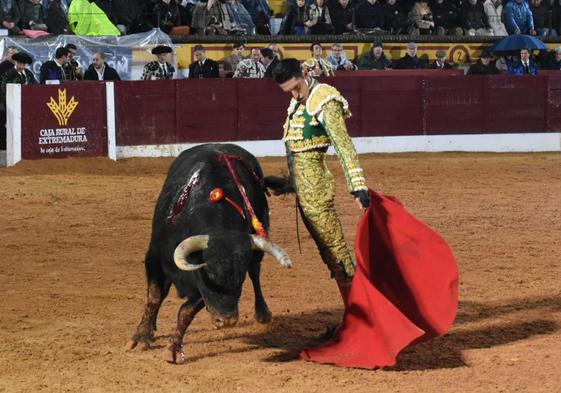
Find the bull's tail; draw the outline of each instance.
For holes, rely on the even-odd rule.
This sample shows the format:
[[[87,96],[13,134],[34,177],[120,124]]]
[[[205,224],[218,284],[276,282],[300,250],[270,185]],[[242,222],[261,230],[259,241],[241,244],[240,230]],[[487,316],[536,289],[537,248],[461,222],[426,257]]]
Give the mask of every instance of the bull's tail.
[[[290,177],[282,176],[266,176],[264,179],[264,183],[265,187],[269,190],[275,195],[281,195],[293,193],[296,191]]]

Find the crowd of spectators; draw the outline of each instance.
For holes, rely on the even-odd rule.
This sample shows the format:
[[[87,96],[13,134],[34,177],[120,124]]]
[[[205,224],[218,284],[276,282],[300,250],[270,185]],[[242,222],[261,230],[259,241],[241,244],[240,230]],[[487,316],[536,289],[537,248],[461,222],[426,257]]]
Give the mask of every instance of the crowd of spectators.
[[[289,6],[282,19],[278,33],[288,35],[361,34],[407,34],[412,35],[499,36],[522,33],[544,36],[555,36],[561,32],[561,0],[286,0]],[[203,35],[268,35],[273,34],[271,20],[274,14],[266,0],[89,0],[97,5],[123,34],[145,32],[157,27],[169,34],[176,35],[194,34]],[[0,19],[4,29],[13,35],[22,34],[27,31],[42,31],[54,34],[64,34],[69,32],[67,13],[71,0],[1,0]]]

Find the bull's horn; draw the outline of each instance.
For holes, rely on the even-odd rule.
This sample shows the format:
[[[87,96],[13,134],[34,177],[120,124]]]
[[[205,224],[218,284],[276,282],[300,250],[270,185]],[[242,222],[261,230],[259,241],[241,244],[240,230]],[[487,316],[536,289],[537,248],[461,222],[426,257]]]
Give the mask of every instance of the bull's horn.
[[[291,260],[287,253],[278,245],[260,236],[252,234],[250,238],[252,245],[252,250],[260,250],[270,254],[284,267],[290,268],[293,265]]]
[[[195,235],[197,236],[192,236],[185,239],[177,246],[174,252],[174,261],[178,268],[184,271],[194,271],[200,269],[206,265],[206,263],[198,264],[198,265],[187,263],[187,258],[189,254],[206,249],[208,246],[209,235]]]

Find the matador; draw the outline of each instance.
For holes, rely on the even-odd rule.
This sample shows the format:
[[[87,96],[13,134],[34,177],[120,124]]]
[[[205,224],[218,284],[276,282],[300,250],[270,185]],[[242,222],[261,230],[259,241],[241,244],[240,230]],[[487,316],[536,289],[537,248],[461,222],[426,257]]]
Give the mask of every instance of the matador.
[[[322,259],[336,280],[344,300],[345,299],[355,270],[355,262],[345,240],[342,226],[335,208],[335,181],[326,164],[326,153],[329,146],[333,146],[341,164],[349,192],[353,195],[362,208],[368,207],[370,202],[363,172],[355,148],[346,128],[345,119],[351,116],[346,99],[333,87],[310,78],[305,70],[296,59],[285,59],[272,71],[276,81],[284,92],[290,92],[293,96],[288,109],[288,115],[284,125],[283,141],[286,147],[290,175],[297,195],[298,205],[304,222],[319,250]]]

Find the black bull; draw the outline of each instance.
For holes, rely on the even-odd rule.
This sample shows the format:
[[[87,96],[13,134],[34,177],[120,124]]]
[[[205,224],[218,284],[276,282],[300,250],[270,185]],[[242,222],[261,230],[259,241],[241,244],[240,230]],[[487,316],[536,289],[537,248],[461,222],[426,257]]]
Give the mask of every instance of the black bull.
[[[186,329],[197,313],[205,306],[211,314],[216,327],[233,325],[238,319],[238,303],[247,272],[253,284],[255,296],[255,319],[261,323],[271,322],[271,313],[265,301],[260,286],[260,264],[265,252],[271,253],[283,266],[290,267],[292,262],[281,248],[260,236],[255,235],[248,210],[228,168],[225,158],[229,160],[257,217],[266,231],[269,225],[268,210],[263,174],[259,164],[253,155],[238,146],[229,144],[205,144],[183,151],[172,164],[156,205],[152,226],[151,240],[145,259],[147,282],[147,300],[143,316],[127,348],[131,349],[140,344],[144,348],[148,348],[153,340],[158,312],[163,301],[169,292],[171,284],[175,285],[178,295],[187,299],[178,312],[177,328],[164,354],[167,361],[178,363],[184,362],[183,339]],[[223,198],[210,198],[210,193],[218,187],[223,191]]]

